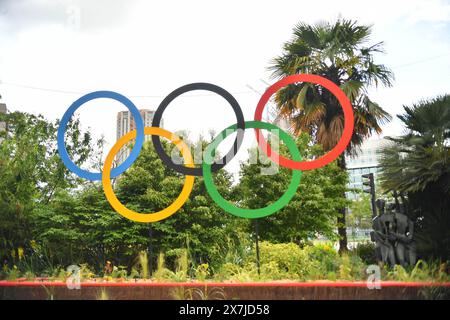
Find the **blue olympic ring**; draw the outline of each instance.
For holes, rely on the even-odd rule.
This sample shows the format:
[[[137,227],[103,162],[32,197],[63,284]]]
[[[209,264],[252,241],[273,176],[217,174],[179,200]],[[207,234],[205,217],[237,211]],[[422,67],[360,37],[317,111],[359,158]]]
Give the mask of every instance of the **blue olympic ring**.
[[[137,158],[142,148],[144,141],[144,123],[137,107],[126,97],[118,93],[110,91],[96,91],[83,96],[74,102],[65,113],[62,118],[58,129],[57,136],[58,151],[63,162],[69,170],[81,177],[93,181],[102,180],[102,172],[97,173],[88,171],[80,168],[71,160],[65,146],[65,133],[67,125],[74,112],[83,104],[91,100],[99,98],[109,98],[120,102],[127,107],[133,116],[136,124],[137,135],[135,144],[127,159],[120,165],[111,171],[111,178],[119,175],[129,168]]]

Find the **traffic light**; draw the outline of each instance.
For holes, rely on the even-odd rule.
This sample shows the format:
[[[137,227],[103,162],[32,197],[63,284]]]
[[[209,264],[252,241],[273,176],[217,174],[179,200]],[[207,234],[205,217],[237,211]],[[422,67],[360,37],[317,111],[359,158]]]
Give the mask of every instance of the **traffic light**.
[[[364,174],[362,175],[363,181],[363,186],[369,186],[369,188],[368,189],[364,188],[363,191],[370,194],[374,194],[375,192],[374,177],[373,173],[368,173],[370,174]],[[368,179],[369,180],[364,180],[364,179]]]
[[[376,198],[375,189],[374,176],[373,172],[368,174],[364,174],[362,175],[363,181],[363,191],[370,194],[371,196],[371,200],[373,217],[376,217],[377,213],[375,202],[375,196]],[[364,186],[368,186],[370,188],[364,188]],[[364,180],[367,179],[369,180]]]

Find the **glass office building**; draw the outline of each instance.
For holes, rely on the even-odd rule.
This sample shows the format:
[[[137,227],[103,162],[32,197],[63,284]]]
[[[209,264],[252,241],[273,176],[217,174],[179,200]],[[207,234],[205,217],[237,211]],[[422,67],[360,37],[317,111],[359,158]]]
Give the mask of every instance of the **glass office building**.
[[[383,139],[371,139],[364,142],[356,156],[346,158],[347,164],[347,168],[349,175],[349,188],[363,190],[363,183],[362,175],[365,174],[373,173],[375,181],[377,181],[377,177],[380,171],[379,165],[380,151],[390,143],[389,140]],[[358,194],[353,192],[348,192],[347,197],[352,200],[357,199]]]

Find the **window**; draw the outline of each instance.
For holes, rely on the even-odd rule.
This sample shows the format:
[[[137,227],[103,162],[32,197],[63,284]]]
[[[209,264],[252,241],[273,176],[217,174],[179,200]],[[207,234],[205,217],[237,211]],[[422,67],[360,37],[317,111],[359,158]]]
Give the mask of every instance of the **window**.
[[[123,130],[124,132],[128,132],[129,131],[128,124],[128,120],[129,119],[125,118],[123,120]]]

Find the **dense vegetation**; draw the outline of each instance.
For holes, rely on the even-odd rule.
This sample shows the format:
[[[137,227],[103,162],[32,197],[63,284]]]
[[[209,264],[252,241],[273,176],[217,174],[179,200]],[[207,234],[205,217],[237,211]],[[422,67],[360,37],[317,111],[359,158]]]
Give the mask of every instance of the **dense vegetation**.
[[[274,77],[281,78],[290,75],[302,73],[316,74],[325,77],[338,85],[347,96],[351,102],[355,118],[353,135],[346,151],[346,155],[354,155],[363,142],[374,133],[382,133],[381,125],[390,119],[390,114],[369,97],[368,90],[371,86],[391,86],[393,75],[387,67],[374,61],[377,53],[383,52],[383,43],[369,44],[372,27],[359,24],[355,21],[339,19],[334,23],[322,23],[311,25],[304,23],[300,23],[294,28],[292,39],[284,44],[282,55],[275,58],[271,67]],[[296,83],[287,86],[276,93],[275,100],[277,106],[276,115],[288,119],[295,133],[307,132],[313,136],[315,142],[323,146],[325,151],[329,151],[336,145],[342,134],[344,126],[344,120],[343,111],[336,97],[329,91],[318,85],[310,83]],[[340,251],[345,251],[347,247],[346,222],[346,206],[342,205],[337,220],[339,235]],[[338,158],[338,164],[342,171],[346,169],[345,154]]]
[[[164,253],[169,266],[174,267],[178,254],[182,251],[188,252],[190,262],[193,266],[208,264],[211,270],[220,270],[225,263],[242,262],[246,253],[253,249],[255,236],[253,224],[250,220],[238,218],[222,211],[210,198],[200,177],[196,179],[193,191],[183,208],[166,220],[152,224],[131,222],[114,212],[104,197],[101,184],[84,181],[66,170],[56,153],[55,134],[58,123],[51,123],[40,117],[17,112],[2,116],[8,123],[8,131],[2,133],[4,139],[0,146],[0,198],[2,203],[0,233],[0,250],[4,270],[13,270],[15,265],[23,272],[51,274],[61,266],[86,263],[94,272],[101,272],[107,261],[123,266],[129,271],[136,265],[139,254],[146,251],[153,270],[159,253]],[[334,238],[334,223],[339,207],[347,203],[343,195],[346,189],[347,174],[333,163],[323,168],[304,173],[297,194],[287,206],[275,215],[260,220],[260,239],[278,243],[306,244],[313,236],[320,234]],[[184,178],[163,165],[153,148],[152,143],[147,143],[134,165],[115,182],[118,198],[128,207],[140,212],[153,212],[168,206],[181,190]],[[260,172],[269,162],[263,158],[260,164],[241,163],[240,182],[233,184],[231,175],[223,169],[215,175],[215,182],[223,197],[251,209],[265,206],[283,193],[290,181],[290,169],[281,169],[274,175],[265,175]],[[74,158],[78,164],[98,169],[102,143],[93,141],[88,133],[81,133],[78,121],[73,121],[69,127],[67,147],[71,155],[83,155]],[[311,146],[309,136],[301,135],[296,141],[303,155],[320,155],[323,151],[317,146]]]
[[[425,100],[411,106],[406,106],[404,114],[398,116],[407,129],[407,133],[399,137],[391,137],[392,145],[384,150],[381,164],[383,168],[382,185],[388,191],[396,191],[403,195],[406,201],[410,217],[415,221],[416,233],[416,238],[418,242],[418,249],[421,255],[428,258],[450,259],[450,128],[450,95],[445,95],[429,100]]]
[[[255,220],[242,219],[224,212],[207,194],[202,177],[196,177],[193,190],[188,200],[177,213],[165,220],[151,224],[137,223],[126,219],[115,212],[106,200],[100,183],[86,181],[69,172],[61,161],[56,148],[56,133],[58,122],[50,122],[42,117],[19,112],[0,115],[9,127],[0,134],[0,278],[9,278],[43,276],[65,278],[67,265],[81,265],[83,277],[87,279],[100,276],[119,279],[150,278],[157,280],[184,281],[188,279],[234,281],[260,280],[367,279],[366,266],[375,263],[373,243],[361,243],[351,251],[347,250],[346,227],[367,228],[371,226],[369,198],[365,195],[353,203],[346,199],[347,173],[344,155],[321,169],[304,172],[295,196],[283,209],[271,216]],[[408,213],[414,221],[420,257],[434,262],[426,263],[422,260],[407,270],[400,266],[382,269],[384,279],[413,280],[449,280],[447,262],[450,258],[450,99],[448,95],[405,107],[405,114],[399,116],[408,131],[406,135],[392,139],[393,144],[383,152],[381,188],[387,193],[398,192],[408,205]],[[355,115],[355,131],[346,152],[353,155],[365,139],[375,132],[380,134],[382,122],[390,120],[389,114],[367,96],[368,88],[373,85],[391,85],[392,74],[386,67],[374,62],[374,54],[382,50],[382,43],[367,46],[371,29],[351,21],[339,20],[334,24],[297,25],[293,39],[285,44],[283,54],[274,60],[272,67],[275,78],[300,73],[314,73],[327,78],[339,85],[351,101]],[[297,146],[305,160],[317,157],[333,148],[342,132],[343,122],[342,110],[334,96],[319,86],[304,83],[291,85],[279,91],[275,97],[277,116],[290,119]],[[126,207],[139,212],[156,212],[166,207],[179,195],[185,177],[164,166],[150,143],[146,143],[135,164],[114,181],[116,195]],[[281,168],[273,175],[266,174],[270,162],[265,156],[255,157],[256,149],[250,149],[249,159],[260,158],[259,164],[241,163],[239,180],[235,181],[225,169],[214,174],[215,184],[223,197],[240,207],[259,208],[269,205],[283,194],[290,182],[291,170]],[[103,141],[93,141],[89,132],[83,132],[76,118],[67,125],[66,148],[76,165],[96,171],[102,168]],[[256,225],[259,231],[260,265],[256,260]],[[325,236],[331,243],[317,243],[318,236]],[[280,152],[289,158],[286,147],[282,145]],[[339,241],[339,254],[332,244],[335,240]],[[346,208],[351,208],[352,215],[346,220]],[[207,145],[209,141],[199,140],[196,144]],[[169,154],[171,145],[163,143]]]

